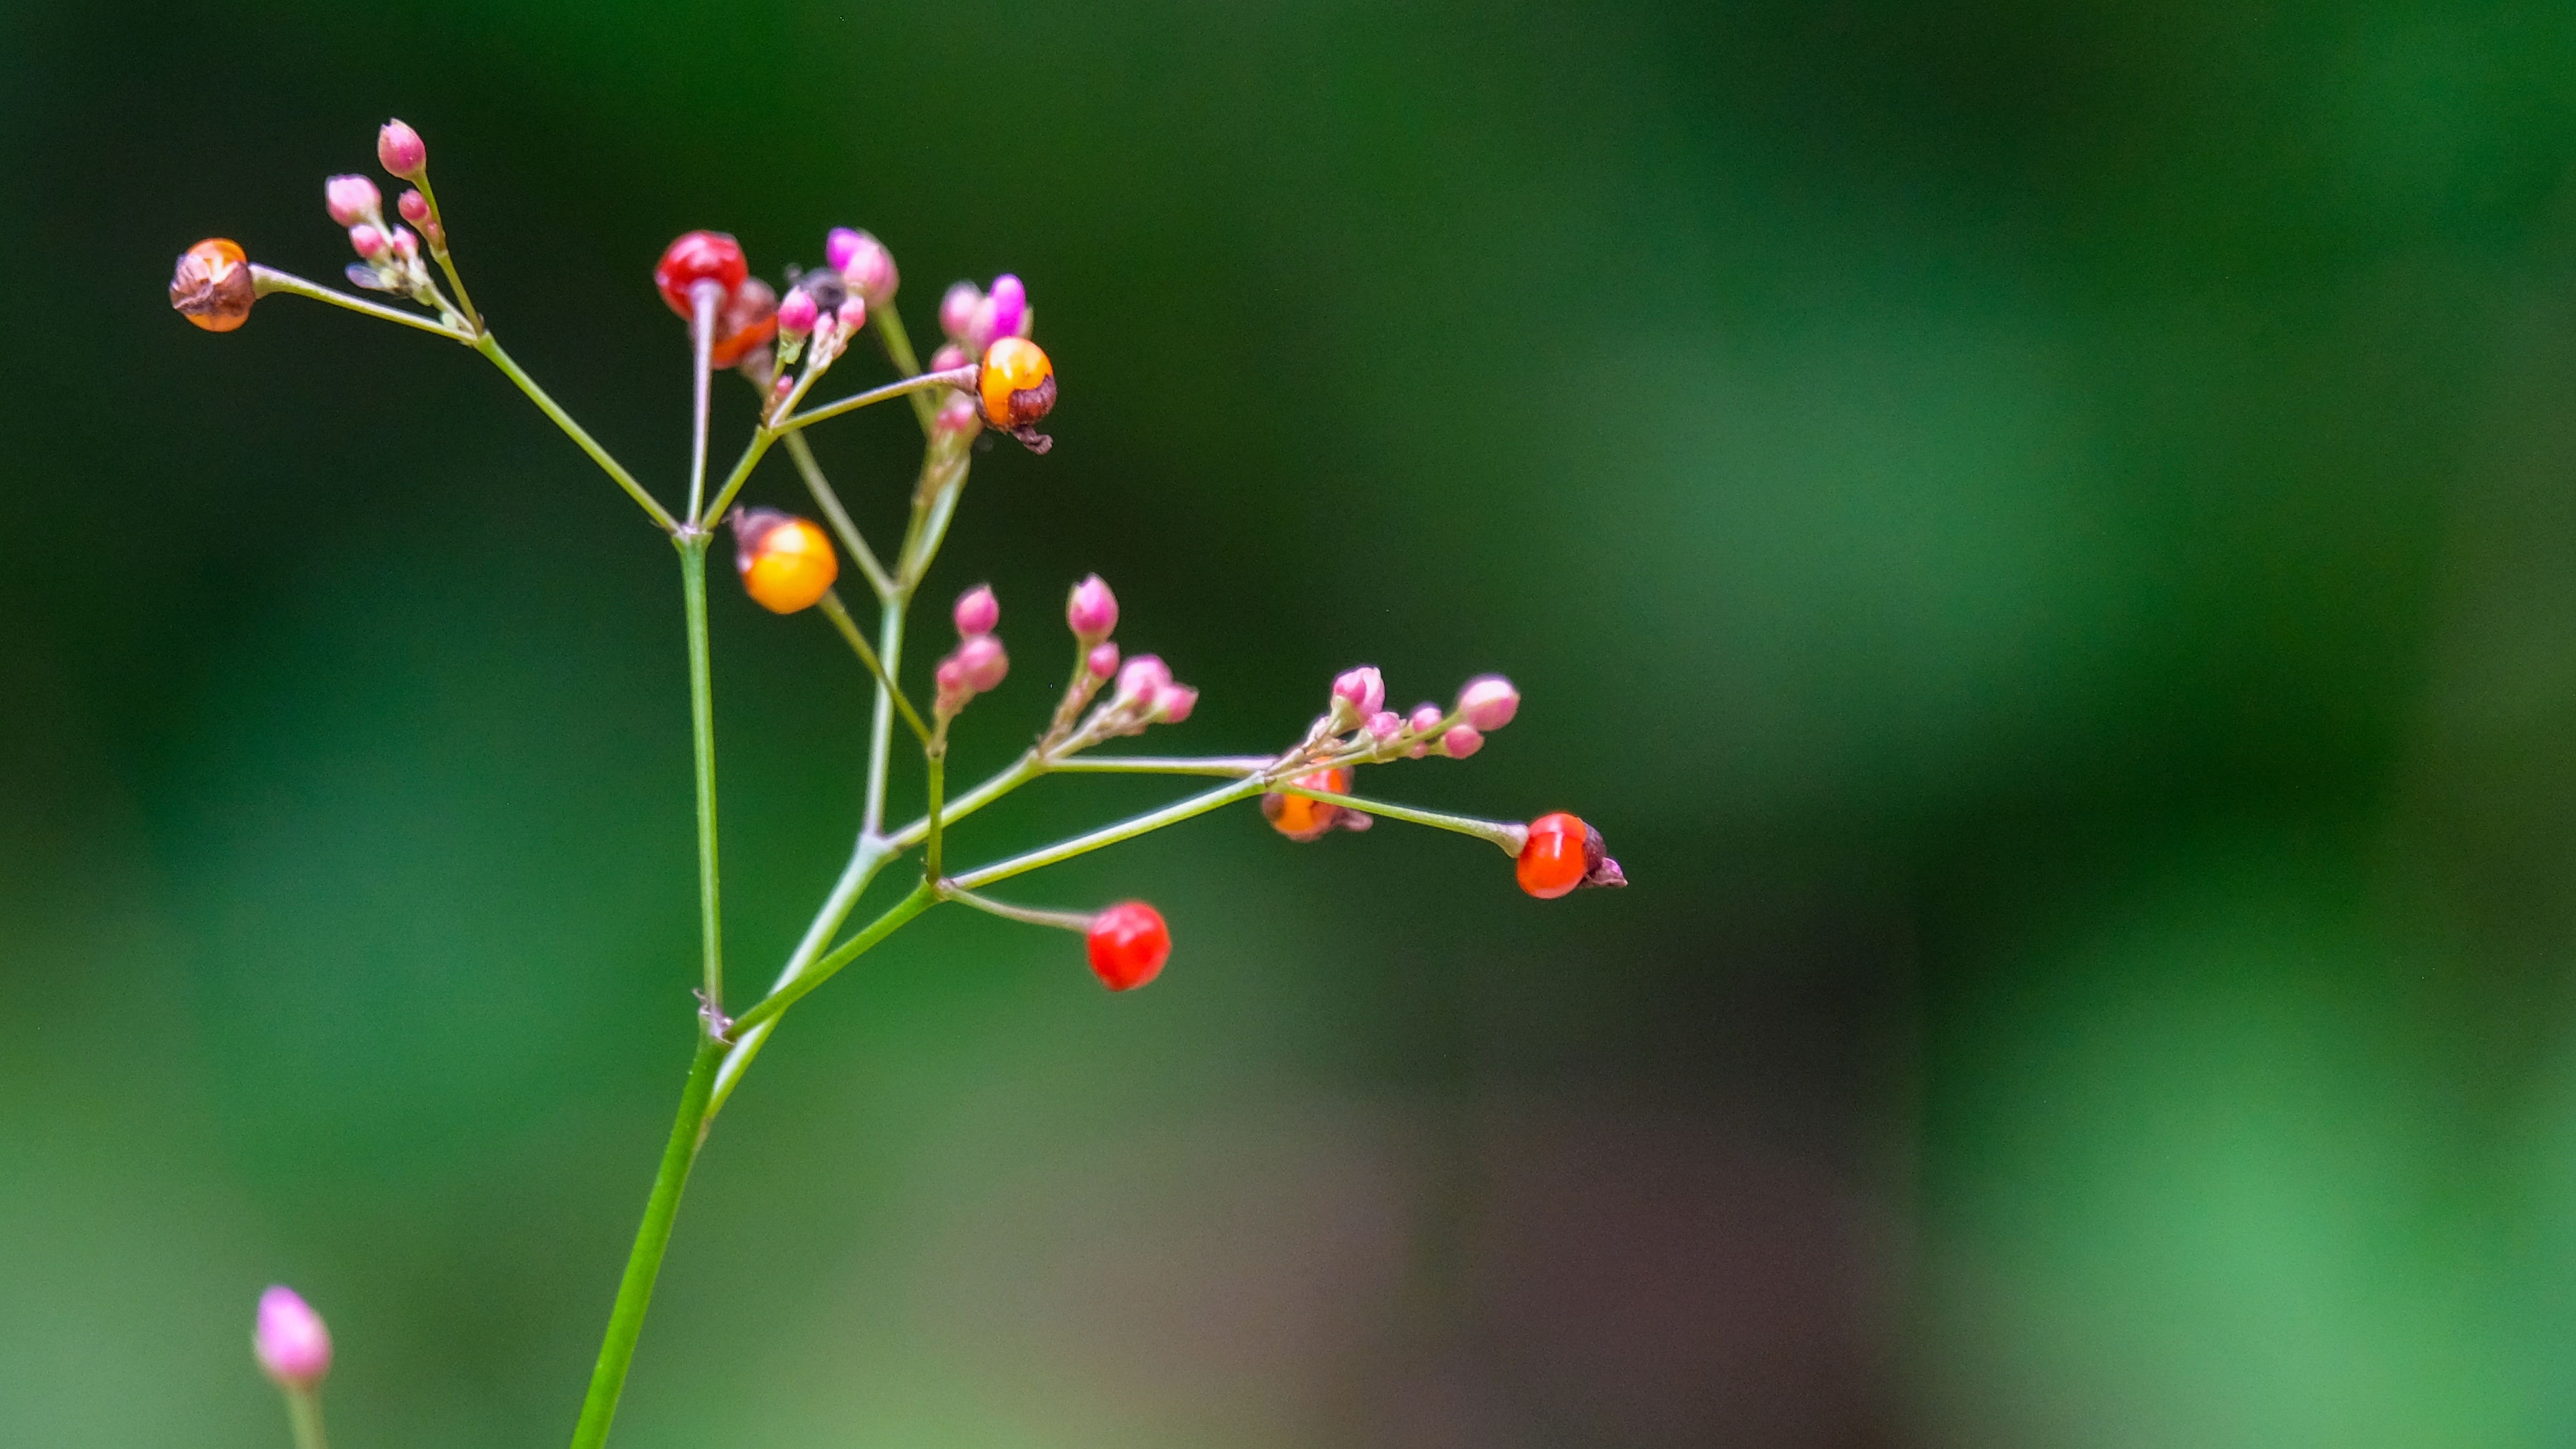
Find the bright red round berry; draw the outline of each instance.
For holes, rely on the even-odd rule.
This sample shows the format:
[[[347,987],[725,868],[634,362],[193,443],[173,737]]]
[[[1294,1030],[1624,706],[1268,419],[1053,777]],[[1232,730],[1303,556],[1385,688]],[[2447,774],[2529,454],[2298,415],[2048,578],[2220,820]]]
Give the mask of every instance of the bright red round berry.
[[[1601,862],[1602,845],[1598,833],[1577,817],[1567,812],[1552,812],[1529,823],[1527,840],[1517,860],[1516,872],[1521,889],[1538,899],[1553,899],[1566,895],[1584,883]]]
[[[693,319],[695,314],[690,294],[692,287],[701,280],[718,281],[728,299],[748,274],[747,263],[738,242],[728,234],[695,230],[678,238],[668,246],[655,270],[654,282],[668,306],[684,319]]]
[[[1111,991],[1129,990],[1155,980],[1171,954],[1171,938],[1163,918],[1154,907],[1138,900],[1109,906],[1093,917],[1087,937],[1089,959],[1093,970]]]

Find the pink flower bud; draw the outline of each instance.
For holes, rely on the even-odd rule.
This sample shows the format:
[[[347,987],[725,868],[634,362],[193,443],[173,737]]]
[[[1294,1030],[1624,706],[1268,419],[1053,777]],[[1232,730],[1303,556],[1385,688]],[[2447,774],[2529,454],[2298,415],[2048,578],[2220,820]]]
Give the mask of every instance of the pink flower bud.
[[[1117,690],[1118,697],[1123,700],[1150,699],[1173,682],[1169,669],[1157,656],[1149,654],[1129,658],[1119,672]]]
[[[391,230],[390,245],[395,255],[405,261],[416,260],[419,250],[417,235],[408,228],[397,225]]]
[[[389,252],[389,244],[383,232],[373,225],[361,223],[350,228],[349,237],[352,247],[359,256],[372,260],[384,257]]]
[[[1335,679],[1332,689],[1333,697],[1347,703],[1356,718],[1365,719],[1379,712],[1384,706],[1385,690],[1380,670],[1372,666],[1362,666],[1343,673]]]
[[[283,1387],[308,1390],[320,1382],[330,1367],[333,1346],[322,1318],[292,1289],[274,1285],[263,1292],[258,1305],[254,1338],[255,1354],[265,1373]]]
[[[827,245],[827,261],[842,276],[846,285],[872,305],[882,307],[892,300],[898,288],[899,275],[890,251],[869,232],[835,228]]]
[[[1460,724],[1449,729],[1441,737],[1440,745],[1443,752],[1452,758],[1461,759],[1469,757],[1483,746],[1483,735],[1471,726]]]
[[[1426,733],[1437,728],[1446,716],[1437,705],[1427,702],[1417,706],[1409,718],[1408,723],[1411,729],[1418,733]]]
[[[389,174],[416,181],[426,165],[425,143],[414,129],[398,119],[387,120],[380,129],[377,148],[380,163]]]
[[[987,299],[991,307],[988,335],[983,339],[986,344],[998,337],[1024,335],[1022,327],[1027,315],[1027,299],[1024,284],[1014,274],[1004,274],[996,278]]]
[[[1118,670],[1120,658],[1120,648],[1115,642],[1105,641],[1091,648],[1085,659],[1086,670],[1096,679],[1105,680]]]
[[[934,425],[937,431],[945,434],[972,435],[981,429],[980,415],[974,403],[963,395],[955,395],[943,404],[936,416]]]
[[[406,189],[398,200],[397,207],[399,214],[406,220],[428,231],[431,224],[431,210],[425,197],[416,189]]]
[[[1405,723],[1402,717],[1390,711],[1380,711],[1370,716],[1366,722],[1366,728],[1373,737],[1381,741],[1390,739],[1401,733]]]
[[[784,403],[795,390],[796,378],[792,372],[783,370],[776,373],[769,394],[769,405],[774,408]]]
[[[1490,732],[1506,726],[1515,716],[1521,696],[1506,678],[1498,675],[1485,675],[1469,680],[1457,698],[1457,711],[1467,723],[1480,731]]]
[[[1176,724],[1186,720],[1194,708],[1200,693],[1195,687],[1173,684],[1157,691],[1153,713],[1161,722]]]
[[[969,689],[978,693],[990,691],[1003,681],[1008,672],[1008,658],[1002,643],[990,633],[975,635],[963,641],[953,656],[959,667],[961,681]]]
[[[1068,598],[1066,617],[1070,629],[1079,639],[1088,642],[1104,639],[1114,631],[1119,615],[1118,604],[1112,591],[1097,574],[1091,574],[1072,588]]]
[[[963,340],[978,308],[984,300],[981,290],[969,281],[961,281],[952,285],[943,297],[939,314],[942,331],[952,339]],[[980,354],[981,347],[973,349]]]
[[[997,599],[988,585],[979,585],[962,594],[955,603],[952,618],[961,638],[989,634],[998,626],[999,608]]]
[[[363,175],[347,174],[328,177],[325,189],[326,209],[334,222],[348,228],[380,216],[381,195],[375,184]]]
[[[801,287],[791,287],[779,304],[776,316],[780,334],[789,338],[801,338],[810,334],[819,319],[820,311],[813,298]]]
[[[864,298],[852,294],[840,304],[836,312],[840,326],[847,332],[854,333],[866,326],[867,304]]]

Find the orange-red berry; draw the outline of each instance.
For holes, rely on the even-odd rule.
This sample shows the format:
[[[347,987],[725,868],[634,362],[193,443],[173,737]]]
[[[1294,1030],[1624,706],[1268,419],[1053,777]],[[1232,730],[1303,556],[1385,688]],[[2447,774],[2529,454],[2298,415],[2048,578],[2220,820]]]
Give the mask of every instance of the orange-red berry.
[[[742,249],[731,235],[708,231],[691,231],[674,240],[662,255],[654,274],[654,283],[669,307],[684,319],[695,319],[691,290],[697,282],[711,280],[719,283],[728,299],[749,273]]]
[[[1273,791],[1262,795],[1261,809],[1273,827],[1289,839],[1302,842],[1315,840],[1332,831],[1346,812],[1343,807],[1302,796]],[[1347,795],[1352,783],[1351,771],[1344,768],[1331,768],[1296,777],[1294,783],[1302,788]]]
[[[778,614],[792,614],[816,603],[837,579],[837,557],[824,530],[807,520],[770,509],[736,509],[731,519],[737,538],[737,563],[746,591],[755,602]]]
[[[211,237],[192,246],[178,258],[170,288],[170,304],[196,326],[212,332],[226,332],[244,325],[257,295],[244,251],[231,240]]]
[[[1027,428],[1048,414],[1056,401],[1056,385],[1050,359],[1034,342],[1014,336],[994,340],[983,356],[977,389],[983,420],[997,429],[1016,432]]]
[[[710,365],[721,368],[736,365],[755,348],[766,344],[776,335],[778,300],[775,292],[766,282],[748,278],[736,287],[718,314],[716,336],[711,347]]]
[[[1111,905],[1093,917],[1086,937],[1091,968],[1110,990],[1129,990],[1155,980],[1170,956],[1171,940],[1165,921],[1154,907],[1138,900]]]
[[[1553,812],[1529,823],[1527,840],[1517,860],[1516,872],[1521,889],[1540,899],[1553,899],[1566,895],[1586,882],[1602,866],[1604,845],[1598,832],[1570,812]]]

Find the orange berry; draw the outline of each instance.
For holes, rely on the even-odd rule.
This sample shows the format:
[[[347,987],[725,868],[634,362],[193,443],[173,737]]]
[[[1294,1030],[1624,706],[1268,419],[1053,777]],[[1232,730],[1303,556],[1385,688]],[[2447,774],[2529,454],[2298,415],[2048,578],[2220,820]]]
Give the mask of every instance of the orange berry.
[[[1276,791],[1263,794],[1260,808],[1273,827],[1289,839],[1304,842],[1320,838],[1336,826],[1346,812],[1342,806]],[[1296,777],[1294,783],[1299,787],[1346,795],[1351,787],[1351,771],[1337,767]]]
[[[1577,816],[1564,812],[1553,812],[1529,823],[1527,840],[1517,860],[1516,871],[1522,890],[1539,899],[1556,899],[1580,887],[1601,866],[1603,846],[1600,835]]]
[[[193,245],[178,260],[170,287],[171,305],[204,331],[224,332],[236,329],[245,323],[257,295],[244,251],[230,239],[210,238]]]
[[[737,509],[731,519],[737,535],[737,563],[748,595],[764,607],[778,614],[792,614],[816,603],[836,580],[838,571],[836,554],[822,528],[807,520],[770,509]]]
[[[1027,428],[1050,412],[1057,396],[1052,364],[1046,353],[1030,340],[1013,336],[995,340],[984,354],[978,380],[978,395],[984,420],[995,428],[1009,432]]]

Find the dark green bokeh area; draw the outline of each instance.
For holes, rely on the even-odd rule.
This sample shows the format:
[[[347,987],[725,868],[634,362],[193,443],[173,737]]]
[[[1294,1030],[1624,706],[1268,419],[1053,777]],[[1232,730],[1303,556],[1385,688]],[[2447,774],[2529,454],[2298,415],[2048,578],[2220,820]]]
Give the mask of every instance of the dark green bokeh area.
[[[2576,12],[2544,3],[1447,6],[828,7],[46,8],[0,10],[0,243],[15,366],[0,399],[0,490],[17,528],[0,610],[0,1440],[55,1446],[282,1446],[286,1422],[246,1347],[258,1289],[296,1284],[339,1339],[327,1410],[340,1449],[545,1445],[567,1433],[687,1059],[696,939],[684,659],[672,554],[582,457],[469,352],[284,297],[215,338],[161,305],[171,257],[207,233],[321,279],[347,260],[319,196],[395,113],[424,131],[470,285],[517,356],[668,498],[688,443],[683,335],[646,280],[672,234],[728,228],[770,276],[849,223],[891,243],[916,338],[953,277],[1025,276],[1064,386],[1053,455],[986,454],[928,598],[993,581],[1018,669],[962,726],[960,777],[1010,757],[1066,668],[1061,590],[1096,569],[1119,589],[1127,648],[1160,652],[1206,695],[1161,749],[1275,749],[1363,659],[1408,703],[1499,668],[1528,702],[1479,758],[1371,772],[1389,798],[1517,816],[1570,806],[1602,825],[1637,888],[1532,903],[1486,847],[1394,826],[1292,847],[1244,807],[1020,882],[1019,899],[1068,907],[1150,896],[1180,944],[1150,991],[1101,993],[1069,936],[937,912],[796,1011],[717,1126],[685,1208],[615,1441],[622,1446],[2544,1445],[2576,1426],[2576,190]],[[771,976],[844,858],[856,817],[864,681],[820,618],[773,619],[725,588],[713,608],[729,955],[738,1003]],[[1149,782],[1047,781],[958,832],[960,860],[994,858],[1178,792]],[[871,529],[897,526],[918,440],[892,408],[832,426],[817,447]],[[753,479],[751,501],[803,506],[783,457]],[[750,417],[728,378],[717,455]]]

